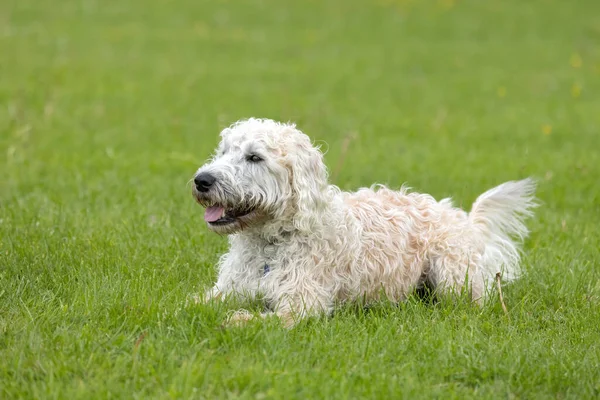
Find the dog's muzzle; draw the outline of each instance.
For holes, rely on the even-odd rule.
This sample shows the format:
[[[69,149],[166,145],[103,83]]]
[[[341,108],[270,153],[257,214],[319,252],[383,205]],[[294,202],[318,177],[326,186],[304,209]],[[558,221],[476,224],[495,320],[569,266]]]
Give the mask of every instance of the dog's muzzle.
[[[213,185],[216,181],[216,177],[208,173],[204,172],[197,175],[194,179],[194,183],[196,188],[199,192],[204,193],[208,192]]]
[[[193,195],[197,202],[205,208],[204,220],[210,228],[219,232],[225,232],[229,233],[243,229],[247,225],[256,221],[260,214],[257,211],[255,205],[241,201],[232,202],[232,199],[224,199],[220,197],[221,188],[218,187],[219,180],[212,174],[205,172],[201,172],[195,176]]]

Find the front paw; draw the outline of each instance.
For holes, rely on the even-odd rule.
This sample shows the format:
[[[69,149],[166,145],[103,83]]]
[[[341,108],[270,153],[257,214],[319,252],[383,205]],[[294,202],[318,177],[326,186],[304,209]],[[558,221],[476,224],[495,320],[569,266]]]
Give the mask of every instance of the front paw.
[[[289,329],[295,326],[299,321],[295,316],[290,313],[276,313],[270,312],[258,314],[253,314],[246,310],[241,309],[235,312],[228,317],[226,324],[228,326],[243,326],[247,324],[251,321],[255,319],[265,320],[271,318],[276,318],[283,327]]]
[[[223,300],[224,298],[224,294],[217,287],[213,287],[213,288],[207,291],[204,295],[202,299],[202,303],[207,303],[211,301],[218,300]]]
[[[249,312],[250,311],[244,310],[242,309],[235,312],[229,316],[227,320],[226,325],[233,326],[242,326],[248,323],[250,320],[254,319],[254,315]]]
[[[224,297],[223,293],[219,291],[215,286],[203,294],[194,294],[189,296],[185,304],[205,304],[215,300],[222,300]]]

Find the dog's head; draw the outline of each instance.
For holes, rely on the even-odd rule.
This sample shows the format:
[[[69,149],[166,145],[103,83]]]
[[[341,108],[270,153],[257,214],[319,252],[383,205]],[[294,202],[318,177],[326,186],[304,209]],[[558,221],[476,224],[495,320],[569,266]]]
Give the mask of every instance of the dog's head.
[[[324,197],[327,186],[327,173],[321,152],[311,144],[310,138],[291,125],[264,119],[248,119],[236,123],[221,132],[222,139],[213,158],[200,168],[194,178],[193,195],[200,204],[206,207],[204,219],[213,231],[225,234],[235,233],[248,228],[258,228],[277,221],[280,229],[292,229],[309,232],[314,224],[319,222],[319,214],[326,203]]]

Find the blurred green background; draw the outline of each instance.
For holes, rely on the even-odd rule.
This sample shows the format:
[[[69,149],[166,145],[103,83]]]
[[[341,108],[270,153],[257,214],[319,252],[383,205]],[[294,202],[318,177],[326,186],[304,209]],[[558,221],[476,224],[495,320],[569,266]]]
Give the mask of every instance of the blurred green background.
[[[3,0],[0,11],[0,398],[63,398],[340,397],[458,397],[591,398],[599,395],[599,284],[600,150],[600,2],[592,0],[420,1],[327,1]],[[236,120],[252,116],[294,121],[324,149],[334,183],[347,190],[380,182],[397,188],[403,183],[439,198],[450,196],[467,209],[479,193],[506,180],[534,176],[540,180],[539,195],[543,205],[530,225],[533,231],[525,252],[526,277],[505,292],[512,319],[507,322],[497,301],[479,310],[466,305],[428,305],[417,302],[365,311],[345,307],[332,318],[314,321],[289,332],[270,322],[232,330],[220,328],[229,308],[183,307],[187,294],[207,288],[216,275],[213,266],[226,241],[205,229],[201,210],[190,197],[188,180],[216,146],[219,131]]]

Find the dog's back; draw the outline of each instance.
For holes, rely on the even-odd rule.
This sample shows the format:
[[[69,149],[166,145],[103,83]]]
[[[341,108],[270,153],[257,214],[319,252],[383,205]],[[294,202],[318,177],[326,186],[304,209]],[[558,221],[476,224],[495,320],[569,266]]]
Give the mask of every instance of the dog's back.
[[[362,189],[354,193],[344,193],[343,198],[349,212],[361,225],[360,256],[352,270],[361,276],[360,296],[379,296],[382,288],[388,298],[399,300],[425,281],[442,290],[449,288],[458,289],[468,280],[476,298],[483,297],[485,285],[490,283],[497,272],[502,272],[504,277],[509,280],[516,278],[519,272],[519,245],[528,233],[523,220],[531,214],[531,208],[535,206],[534,197],[535,184],[531,179],[516,182],[508,182],[484,193],[476,200],[470,213],[453,206],[450,199],[436,201],[430,194],[410,193],[404,188],[396,192],[383,186],[375,189]]]
[[[410,193],[406,188],[396,191],[380,186],[373,189],[362,189],[354,193],[344,193],[343,197],[349,212],[361,225],[361,236],[357,242],[361,247],[360,256],[356,263],[355,271],[362,276],[360,287],[361,296],[378,297],[382,290],[388,299],[401,300],[416,287],[432,274],[430,270],[434,260],[454,246],[454,250],[462,252],[477,250],[465,248],[476,244],[476,240],[468,240],[475,234],[469,228],[468,214],[464,211],[453,207],[449,198],[438,202],[430,194]]]

